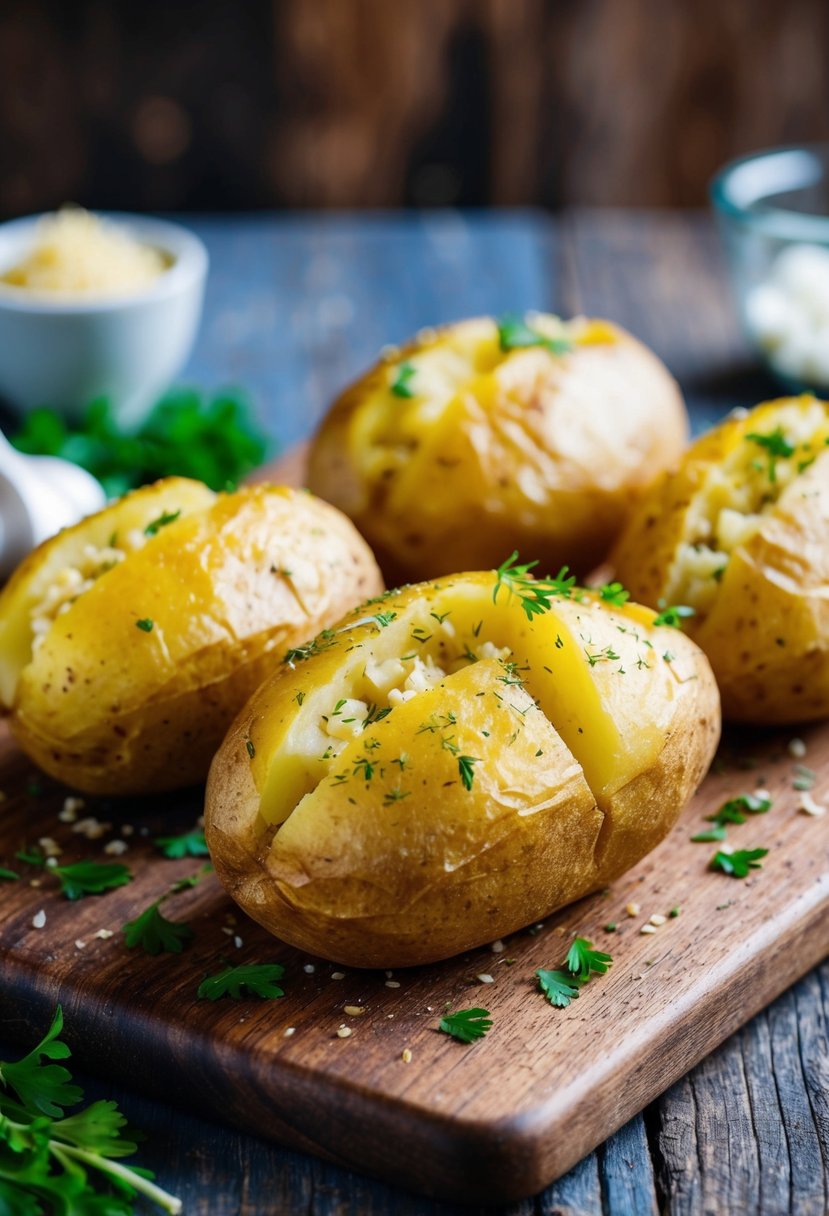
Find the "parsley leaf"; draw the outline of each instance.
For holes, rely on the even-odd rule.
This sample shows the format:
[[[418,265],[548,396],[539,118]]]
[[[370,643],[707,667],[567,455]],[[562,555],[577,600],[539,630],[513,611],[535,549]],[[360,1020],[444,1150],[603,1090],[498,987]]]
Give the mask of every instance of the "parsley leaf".
[[[471,1043],[485,1036],[493,1025],[489,1012],[482,1008],[476,1007],[446,1014],[439,1022],[439,1030],[463,1043]]]
[[[144,529],[144,534],[149,537],[154,537],[164,527],[176,521],[181,515],[181,509],[174,512],[168,512],[164,511],[159,517],[149,523]]]
[[[761,859],[767,856],[769,849],[758,848],[750,850],[741,850],[731,853],[717,852],[712,859],[710,864],[712,869],[719,870],[735,878],[745,878],[751,870],[761,868]]]
[[[590,977],[591,972],[604,975],[612,963],[612,956],[594,949],[591,942],[581,937],[576,937],[571,946],[566,959],[566,965],[569,971],[582,983],[586,982]]]
[[[72,864],[54,867],[51,871],[60,881],[62,891],[68,900],[76,900],[91,894],[101,894],[125,885],[131,881],[133,876],[128,867],[120,863],[99,863],[91,861],[83,861]]]
[[[579,981],[571,973],[560,970],[552,970],[540,969],[536,971],[541,989],[555,1007],[566,1007],[579,996]]]
[[[155,956],[161,953],[181,953],[194,937],[194,933],[189,924],[169,921],[160,911],[161,899],[151,904],[135,919],[125,923],[122,927],[126,945],[130,949],[140,946],[147,954]]]
[[[64,1023],[59,1006],[48,1032],[31,1053],[16,1062],[0,1062],[0,1143],[6,1147],[0,1154],[0,1212],[5,1216],[43,1216],[44,1210],[69,1216],[130,1216],[133,1210],[132,1200],[140,1193],[174,1216],[181,1211],[181,1202],[153,1183],[151,1172],[113,1161],[134,1153],[136,1146],[132,1133],[125,1134],[126,1120],[114,1102],[102,1099],[68,1116],[64,1110],[81,1102],[84,1094],[65,1067],[48,1061],[67,1059],[71,1051],[59,1038]],[[98,1170],[118,1193],[96,1189],[96,1175],[89,1172]]]
[[[75,1105],[82,1100],[83,1092],[77,1085],[71,1084],[71,1073],[61,1065],[42,1062],[68,1058],[71,1053],[69,1049],[59,1038],[63,1025],[62,1009],[58,1007],[49,1030],[38,1045],[27,1055],[14,1063],[0,1062],[0,1083],[14,1090],[26,1111],[33,1115],[41,1114],[53,1118],[62,1117],[64,1107]]]
[[[539,332],[527,324],[524,318],[510,313],[497,322],[498,335],[500,348],[503,352],[534,347],[543,347],[553,354],[560,355],[567,353],[573,349],[573,344],[566,338],[550,338]]]
[[[616,581],[604,585],[599,588],[600,599],[613,605],[621,606],[627,602],[630,598],[630,594],[623,586],[620,582]]]
[[[227,995],[237,1000],[243,997],[242,988],[246,989],[248,994],[269,999],[284,996],[284,991],[275,984],[284,974],[284,967],[279,964],[247,964],[228,968],[216,975],[205,978],[197,990],[197,996],[201,999],[216,1000]]]
[[[208,850],[205,839],[204,832],[200,828],[181,835],[155,838],[154,843],[167,859],[181,859],[187,857],[199,857],[208,855]]]
[[[497,602],[498,593],[503,585],[511,595],[516,595],[520,600],[528,620],[551,609],[553,597],[571,598],[576,581],[575,576],[568,576],[568,567],[563,566],[556,577],[537,578],[530,573],[539,563],[535,561],[524,564],[518,564],[519,551],[515,550],[495,572],[496,582],[493,591],[493,603]]]
[[[372,618],[381,628],[385,628],[395,620],[397,616],[396,612],[387,611],[378,613]]]
[[[15,871],[1,867],[0,868],[0,880],[9,881],[18,880],[20,876]]]
[[[154,621],[149,618],[143,618],[136,620],[135,625],[140,630],[147,633],[152,632],[154,625]]]
[[[457,758],[460,777],[464,788],[468,791],[472,790],[474,778],[474,764],[479,762],[479,758],[462,755]]]
[[[412,399],[416,394],[410,386],[410,383],[416,373],[416,367],[411,363],[406,361],[397,366],[395,377],[391,383],[390,388],[391,393],[399,398]]]
[[[677,628],[681,628],[681,620],[695,616],[695,608],[685,605],[676,605],[667,607],[657,614],[652,623],[653,626],[659,626],[663,625]]]

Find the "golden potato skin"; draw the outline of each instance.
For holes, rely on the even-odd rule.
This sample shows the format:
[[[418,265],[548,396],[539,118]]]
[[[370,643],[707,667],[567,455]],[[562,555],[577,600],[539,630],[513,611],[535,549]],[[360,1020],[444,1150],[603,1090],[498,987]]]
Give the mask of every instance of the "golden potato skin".
[[[732,551],[711,609],[682,623],[684,630],[707,654],[720,688],[724,717],[737,722],[778,725],[817,720],[829,715],[829,450],[823,445],[812,462],[786,490],[755,533]],[[722,466],[749,434],[768,434],[775,428],[781,408],[822,406],[829,427],[829,405],[807,396],[763,403],[746,416],[731,417],[693,444],[676,471],[659,479],[636,509],[611,559],[615,572],[636,599],[655,606],[664,601],[670,571],[712,467]]]
[[[650,626],[655,614],[634,605],[610,608],[588,595],[581,601],[557,599],[550,612],[529,622],[518,600],[501,589],[493,606],[494,573],[461,575],[397,592],[344,618],[313,654],[273,673],[240,714],[212,764],[206,796],[205,832],[217,875],[243,910],[284,941],[339,963],[359,967],[407,966],[437,961],[510,933],[614,879],[663,838],[708,767],[719,737],[719,702],[713,677],[702,653],[677,630]],[[477,639],[509,642],[515,665],[489,656],[468,664],[376,719],[325,767],[314,725],[349,695],[349,681],[425,636],[421,623],[442,618],[456,622],[457,633],[444,645],[443,657]],[[460,778],[459,757],[474,758],[471,789]],[[308,766],[298,777],[294,761],[301,752]],[[477,635],[465,625],[482,615]]]
[[[21,566],[0,596],[0,650],[23,647],[16,665],[4,664],[5,701],[19,746],[45,771],[76,788],[93,793],[132,794],[181,787],[203,779],[229,722],[285,649],[341,615],[343,607],[383,588],[369,550],[345,516],[305,492],[265,485],[217,496],[196,483],[170,479],[137,491],[41,546]],[[186,500],[187,509],[101,576],[54,621],[36,651],[25,653],[23,630],[35,586],[52,576],[88,536],[94,545],[128,527],[141,529]],[[138,628],[137,621],[152,622],[149,629]]]
[[[390,584],[442,575],[461,568],[494,566],[513,549],[540,559],[542,568],[556,570],[565,564],[584,574],[604,558],[642,488],[679,457],[687,440],[687,415],[676,383],[655,355],[625,331],[607,322],[578,320],[563,324],[555,318],[539,316],[532,324],[573,344],[569,353],[557,354],[538,346],[502,352],[495,321],[483,317],[426,333],[375,366],[337,399],[313,441],[309,464],[309,486],[352,518],[372,546]],[[397,397],[392,389],[402,364],[417,368],[403,390],[413,393],[421,379],[426,389],[410,398]]]

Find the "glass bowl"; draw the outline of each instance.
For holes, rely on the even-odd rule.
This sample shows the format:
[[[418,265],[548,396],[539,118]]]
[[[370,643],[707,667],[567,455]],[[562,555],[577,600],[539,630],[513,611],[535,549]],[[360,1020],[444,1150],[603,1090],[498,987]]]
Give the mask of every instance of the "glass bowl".
[[[711,197],[722,234],[741,320],[748,340],[768,367],[788,390],[829,392],[829,144],[783,147],[766,150],[727,164],[711,182]]]

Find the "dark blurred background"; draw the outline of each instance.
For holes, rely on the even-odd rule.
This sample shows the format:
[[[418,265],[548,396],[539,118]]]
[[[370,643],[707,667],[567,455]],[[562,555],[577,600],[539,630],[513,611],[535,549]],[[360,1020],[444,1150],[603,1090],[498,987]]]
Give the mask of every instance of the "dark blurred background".
[[[234,0],[0,0],[0,217],[50,208],[68,200],[104,208],[192,210],[538,204],[554,208],[570,204],[672,206],[701,205],[710,174],[727,158],[768,144],[829,138],[828,0]]]

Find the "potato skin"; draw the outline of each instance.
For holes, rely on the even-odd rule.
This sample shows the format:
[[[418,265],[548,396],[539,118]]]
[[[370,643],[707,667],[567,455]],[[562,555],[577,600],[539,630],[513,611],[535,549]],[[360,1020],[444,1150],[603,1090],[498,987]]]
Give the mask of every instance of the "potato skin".
[[[720,687],[724,716],[736,722],[781,725],[820,719],[829,715],[829,451],[824,448],[770,510],[755,533],[732,551],[710,610],[684,622],[684,630],[707,654]],[[671,568],[712,468],[721,466],[750,433],[768,434],[776,425],[781,408],[822,405],[829,425],[829,405],[805,397],[780,399],[760,405],[746,417],[731,417],[692,445],[676,471],[658,480],[638,507],[610,560],[617,574],[636,599],[654,606],[664,601]]]
[[[577,320],[564,326],[573,350],[559,356],[537,346],[501,353],[495,321],[482,317],[431,331],[377,364],[340,396],[318,430],[310,453],[309,486],[352,518],[372,546],[390,584],[498,564],[513,549],[539,559],[543,569],[556,571],[564,564],[584,574],[604,558],[643,487],[679,457],[687,440],[687,415],[676,383],[654,354],[625,331],[607,322]],[[455,393],[437,416],[395,395],[390,387],[401,364],[417,359],[451,359]],[[464,358],[475,365],[464,377],[456,368]],[[537,325],[556,325],[555,318],[541,318]]]
[[[204,779],[212,756],[235,713],[287,649],[339,616],[345,606],[383,588],[379,573],[367,547],[346,517],[307,493],[264,485],[229,494],[202,498],[96,580],[49,629],[39,647],[22,666],[9,702],[12,730],[22,749],[48,773],[83,791],[108,794],[133,794],[181,787]],[[61,554],[76,549],[83,538],[114,534],[123,522],[145,524],[192,492],[193,483],[170,479],[135,492],[42,546],[30,556],[0,595],[0,643],[20,630],[30,588],[44,569],[60,568]],[[152,622],[148,630],[137,627],[138,620]]]
[[[294,746],[308,747],[308,732],[320,711],[347,694],[348,673],[396,652],[415,620],[454,611],[459,622],[465,603],[491,609],[495,575],[465,574],[390,594],[381,609],[397,619],[381,629],[368,617],[377,607],[355,610],[338,625],[317,654],[273,673],[241,712],[210,767],[204,830],[218,877],[243,910],[281,939],[314,954],[354,967],[400,967],[437,961],[508,934],[611,881],[662,840],[707,769],[718,740],[720,720],[716,686],[704,655],[677,630],[650,626],[655,614],[633,605],[610,609],[589,597],[583,602],[557,601],[549,614],[528,623],[517,599],[501,600],[493,618],[495,635],[511,638],[521,681],[499,659],[481,658],[405,702],[366,729],[326,772],[319,768],[288,797],[284,813],[274,811],[273,797],[290,784],[286,759]],[[559,731],[539,707],[550,696],[572,699],[572,721],[565,723],[566,705],[557,712]],[[374,776],[354,779],[361,761],[355,749],[367,734]],[[459,778],[458,755],[476,757],[471,790]],[[583,764],[576,758],[561,732],[572,741],[586,739]],[[596,660],[612,642],[617,661]]]

